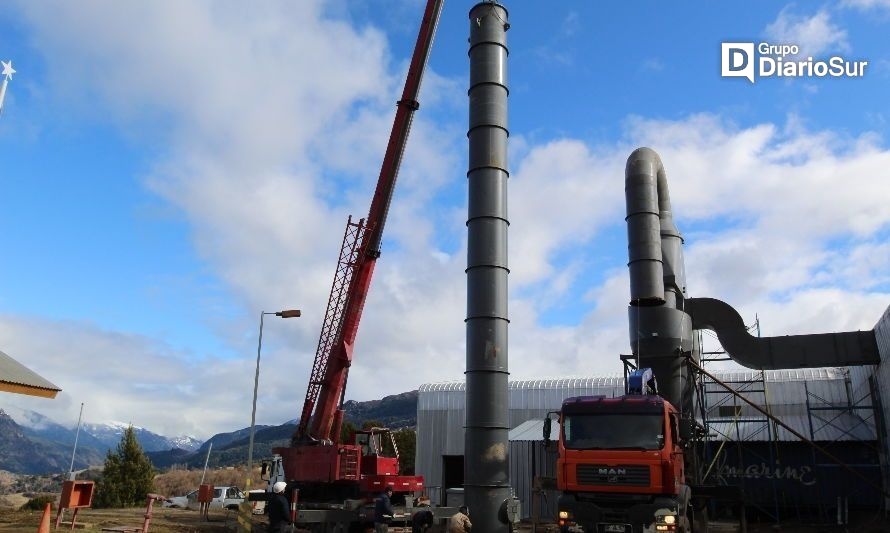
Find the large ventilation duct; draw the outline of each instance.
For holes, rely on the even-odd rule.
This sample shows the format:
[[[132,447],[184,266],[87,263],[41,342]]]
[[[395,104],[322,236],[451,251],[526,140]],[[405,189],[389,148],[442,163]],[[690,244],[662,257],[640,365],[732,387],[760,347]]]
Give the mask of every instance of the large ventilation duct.
[[[693,298],[686,300],[686,310],[691,315],[694,329],[710,329],[716,333],[722,346],[733,360],[746,367],[757,369],[780,369],[879,364],[880,358],[874,330],[832,333],[795,335],[772,337],[756,337],[749,334],[741,317],[735,309],[723,301],[711,298]]]
[[[877,364],[880,358],[874,330],[850,332],[798,335],[762,338],[750,335],[738,313],[728,304],[713,298],[686,298],[685,273],[682,250],[682,239],[673,222],[665,169],[657,153],[648,148],[638,148],[628,158],[625,177],[630,285],[631,293],[629,316],[631,347],[641,367],[651,367],[659,383],[661,395],[685,413],[690,413],[693,391],[683,360],[688,353],[698,362],[699,348],[692,333],[694,329],[711,329],[716,333],[721,344],[732,359],[744,366],[757,369],[778,369]]]
[[[506,45],[507,11],[502,5],[486,2],[475,5],[469,12],[470,26],[469,52],[470,64],[469,108],[468,229],[466,348],[465,499],[471,509],[475,533],[505,532],[507,526],[498,520],[503,502],[511,496],[508,456],[508,338],[507,286],[508,274],[507,251],[507,140],[508,136],[506,64],[508,52]]]
[[[683,241],[673,221],[665,169],[657,153],[649,148],[639,148],[632,153],[627,161],[625,176],[626,212],[631,297],[629,311],[629,328],[631,347],[640,367],[651,367],[658,381],[661,395],[673,404],[688,412],[681,402],[684,398],[689,401],[687,371],[683,361],[684,354],[698,355],[694,344],[690,317],[682,310],[686,294],[685,271],[682,249]]]

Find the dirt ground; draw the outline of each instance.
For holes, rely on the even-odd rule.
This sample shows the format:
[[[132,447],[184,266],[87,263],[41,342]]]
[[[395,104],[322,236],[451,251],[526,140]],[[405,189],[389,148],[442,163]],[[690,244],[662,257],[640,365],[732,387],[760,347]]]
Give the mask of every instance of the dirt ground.
[[[196,510],[159,508],[154,510],[149,531],[153,533],[230,532],[239,531],[238,512],[212,509],[208,520],[204,520]],[[100,532],[103,527],[126,526],[142,526],[145,508],[124,509],[83,509],[78,515],[78,531]],[[771,533],[779,531],[786,533],[821,532],[835,532],[890,533],[890,525],[884,522],[883,517],[876,516],[869,520],[848,526],[818,526],[803,524],[786,523],[779,526],[772,524],[748,524],[748,533]],[[11,532],[36,532],[42,513],[34,511],[16,511],[8,509],[0,509],[0,533]],[[713,533],[733,533],[741,531],[737,523],[717,522],[709,528]],[[253,532],[265,532],[266,516],[251,516]],[[537,533],[554,533],[558,530],[555,525],[538,525]],[[533,533],[532,524],[521,524],[517,533]],[[58,531],[67,531],[68,527],[64,524]],[[55,520],[54,510],[51,520]]]
[[[153,510],[149,531],[153,533],[229,532],[238,530],[238,512],[213,509],[209,514],[209,520],[204,520],[196,510],[158,508]],[[130,508],[128,509],[82,509],[77,516],[78,527],[76,531],[99,532],[105,527],[126,526],[141,526],[144,520],[145,508]],[[7,509],[0,509],[0,532],[26,531],[36,532],[42,513],[34,511],[15,511]],[[253,521],[256,531],[265,531],[265,516],[254,516]],[[57,531],[67,531],[68,527],[64,525]],[[56,510],[53,510],[52,519],[54,524]],[[66,519],[72,515],[70,511],[65,514]]]

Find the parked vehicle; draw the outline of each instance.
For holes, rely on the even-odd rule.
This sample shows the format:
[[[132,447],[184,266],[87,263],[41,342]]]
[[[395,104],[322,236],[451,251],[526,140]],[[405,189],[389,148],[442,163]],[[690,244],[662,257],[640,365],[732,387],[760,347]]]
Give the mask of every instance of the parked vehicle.
[[[240,504],[244,501],[245,497],[244,493],[237,486],[215,486],[212,500],[210,504],[210,508],[223,508],[233,510],[237,510]],[[190,509],[198,509],[198,488],[183,496],[179,496],[167,498],[162,507]]]
[[[559,413],[560,431],[558,439],[557,485],[562,492],[558,501],[560,528],[565,533],[651,531],[641,525],[655,525],[654,531],[690,532],[692,523],[690,500],[691,492],[685,478],[684,452],[678,432],[679,414],[676,408],[657,394],[651,370],[642,369],[629,376],[629,394],[615,398],[600,396],[573,397],[565,400]],[[545,443],[550,439],[550,418],[545,421]]]

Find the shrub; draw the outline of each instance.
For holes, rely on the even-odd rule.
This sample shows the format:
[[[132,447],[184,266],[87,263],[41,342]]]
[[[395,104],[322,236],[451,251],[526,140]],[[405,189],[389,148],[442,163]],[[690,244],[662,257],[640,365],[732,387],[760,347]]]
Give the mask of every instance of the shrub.
[[[26,503],[21,506],[19,510],[30,510],[43,511],[47,503],[54,504],[56,499],[56,495],[40,495],[32,498]]]

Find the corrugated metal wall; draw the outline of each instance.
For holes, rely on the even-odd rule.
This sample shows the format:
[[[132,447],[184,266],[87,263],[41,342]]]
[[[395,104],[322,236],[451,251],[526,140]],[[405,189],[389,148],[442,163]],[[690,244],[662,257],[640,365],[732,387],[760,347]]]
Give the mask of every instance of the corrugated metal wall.
[[[890,455],[890,443],[888,443],[888,433],[890,426],[890,306],[874,327],[881,363],[876,366],[851,367],[850,372],[853,394],[854,398],[861,398],[869,388],[874,395],[874,402],[877,409],[876,415],[880,418],[883,426],[877,428],[879,443],[882,452],[881,459],[884,487],[890,487],[890,465],[887,460]],[[890,499],[886,499],[885,506],[890,508]]]
[[[718,374],[718,379],[731,385],[741,396],[762,407],[768,407],[771,413],[796,430],[812,440],[823,441],[848,440],[873,440],[877,438],[871,398],[867,385],[858,392],[863,396],[855,396],[852,392],[851,370],[846,367],[765,371],[761,382],[759,371],[731,372]],[[736,398],[716,383],[705,382],[707,418],[717,440],[748,440],[763,441],[771,439],[765,417],[753,408]],[[777,439],[781,441],[797,441],[796,437],[785,429],[776,427]],[[732,412],[738,412],[739,422],[733,417]],[[729,408],[726,414],[721,413],[725,408]]]
[[[418,401],[416,473],[424,476],[434,503],[441,503],[443,455],[463,456],[464,450],[464,382],[451,382],[421,385]],[[776,415],[787,420],[810,436],[807,391],[830,403],[843,404],[850,401],[850,388],[854,398],[868,380],[867,369],[851,369],[847,369],[829,368],[768,371],[765,376],[771,410]],[[623,378],[619,376],[608,377],[515,381],[509,384],[510,420],[511,430],[530,419],[542,419],[548,411],[558,410],[564,398],[583,395],[619,396],[624,393]],[[531,467],[533,454],[535,467],[543,477],[550,467],[543,459],[545,455],[540,442],[511,442],[511,477],[515,493],[523,502],[523,515],[531,516]],[[844,433],[859,422],[854,418],[833,420],[831,424],[815,425],[813,435],[817,440],[873,440],[875,436],[874,424],[859,424],[855,431]],[[878,334],[883,357],[890,361],[890,314],[884,314]],[[717,373],[718,379],[736,381],[749,380],[755,377],[753,372]],[[890,364],[879,366],[886,392],[885,398],[890,399]],[[768,434],[749,435],[749,440],[768,440]],[[792,438],[780,430],[779,439]],[[762,393],[759,398],[750,397],[756,404],[763,400]],[[548,506],[544,512],[553,512]]]
[[[875,331],[879,352],[881,359],[881,363],[874,372],[875,381],[882,407],[884,418],[884,428],[890,428],[890,306],[884,314],[875,327]]]
[[[541,477],[556,478],[557,447],[553,445],[545,449],[542,441],[510,441],[510,477],[515,496],[521,500],[522,518],[530,518],[534,516],[534,506],[538,506],[538,518],[543,521],[556,521],[556,505],[559,492],[555,490],[547,490],[536,493],[533,485],[535,477]]]
[[[430,497],[434,504],[441,503],[443,455],[464,455],[464,423],[465,387],[463,382],[423,384],[419,390],[417,421],[417,452],[415,462],[416,473],[424,476]],[[559,409],[564,399],[573,396],[592,395],[619,396],[624,394],[623,376],[593,378],[572,378],[520,381],[512,381],[509,385],[510,430],[530,419],[543,418],[547,412]]]
[[[725,444],[708,481],[723,485],[737,485],[741,487],[753,511],[761,510],[771,516],[778,512],[780,519],[794,518],[819,523],[834,517],[837,497],[847,498],[852,519],[860,518],[864,513],[873,516],[873,509],[881,504],[880,493],[856,475],[838,466],[802,442],[782,443],[777,458],[767,442],[738,443],[734,442]],[[830,452],[845,461],[857,472],[876,484],[880,484],[880,470],[873,442],[844,442],[829,444]],[[869,511],[861,511],[860,507],[869,507]],[[760,518],[769,519],[766,514]]]

